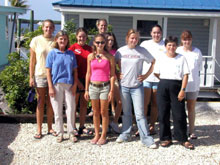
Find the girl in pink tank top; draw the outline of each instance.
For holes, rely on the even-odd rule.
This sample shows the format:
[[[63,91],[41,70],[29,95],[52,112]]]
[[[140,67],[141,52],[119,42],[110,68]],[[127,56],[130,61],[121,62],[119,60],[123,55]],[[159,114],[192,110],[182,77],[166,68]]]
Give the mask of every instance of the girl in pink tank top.
[[[113,56],[109,54],[108,50],[106,48],[106,41],[105,36],[101,34],[97,34],[94,38],[93,45],[93,52],[88,56],[87,61],[87,71],[86,75],[85,94],[85,99],[87,100],[91,99],[92,106],[93,112],[94,110],[93,119],[95,130],[95,137],[91,140],[91,144],[96,144],[101,145],[106,144],[106,137],[108,126],[109,120],[108,111],[108,107],[109,101],[112,99],[114,88],[115,64]],[[100,114],[102,118],[102,131],[101,135],[99,134],[100,128]]]

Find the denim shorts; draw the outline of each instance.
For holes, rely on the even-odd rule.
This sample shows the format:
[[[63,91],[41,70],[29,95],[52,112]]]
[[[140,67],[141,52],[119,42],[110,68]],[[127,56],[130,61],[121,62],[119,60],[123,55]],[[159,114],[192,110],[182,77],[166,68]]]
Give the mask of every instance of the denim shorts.
[[[143,87],[146,88],[157,89],[158,87],[159,82],[150,82],[144,81],[143,83]]]
[[[48,87],[48,83],[47,78],[43,77],[35,77],[35,81],[36,87],[41,88]]]
[[[195,91],[197,92],[186,92],[185,95],[185,99],[188,100],[196,100],[198,96],[199,92],[200,91]]]
[[[109,91],[110,89],[110,85],[107,85],[103,87],[98,87],[92,86],[90,83],[89,88],[89,96],[91,100],[99,99],[102,100],[107,100],[108,98]]]

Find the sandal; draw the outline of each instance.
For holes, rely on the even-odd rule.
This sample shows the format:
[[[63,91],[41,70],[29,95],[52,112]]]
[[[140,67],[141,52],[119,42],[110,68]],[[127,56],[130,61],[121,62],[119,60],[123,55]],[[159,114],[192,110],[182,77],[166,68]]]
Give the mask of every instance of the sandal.
[[[89,135],[93,135],[93,131],[89,130],[84,126],[82,127],[80,127],[78,133],[79,135],[84,134]]]
[[[78,141],[77,137],[73,134],[70,134],[69,138],[71,142],[76,143]]]
[[[153,126],[150,126],[149,131],[150,136],[151,135],[155,135],[156,133],[156,132]]]
[[[36,139],[41,139],[42,138],[42,134],[35,134],[34,137]]]
[[[99,142],[95,143],[98,145],[103,145],[107,143],[107,140],[106,139],[102,140],[103,139],[97,141]]]
[[[138,131],[135,133],[135,137],[139,137],[140,135],[139,136],[139,131]]]
[[[57,137],[59,135],[55,132],[57,131],[53,131],[53,130],[49,132],[48,131],[47,135],[51,135],[55,137]]]
[[[164,140],[166,141],[161,141],[160,143],[161,147],[168,147],[173,144],[171,140]]]
[[[79,135],[77,128],[74,128],[73,131],[74,136],[76,137],[80,136]]]
[[[195,148],[193,144],[188,141],[184,142],[181,144],[181,145],[185,147],[187,149],[194,150],[194,148]]]
[[[189,134],[189,138],[192,139],[197,139],[197,136],[193,133],[191,134]]]

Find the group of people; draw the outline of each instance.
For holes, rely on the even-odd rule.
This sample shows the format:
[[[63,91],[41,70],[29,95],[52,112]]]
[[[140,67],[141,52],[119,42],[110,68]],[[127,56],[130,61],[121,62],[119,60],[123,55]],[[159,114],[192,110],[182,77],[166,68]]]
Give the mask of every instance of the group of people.
[[[201,50],[192,46],[192,35],[190,31],[185,30],[181,35],[181,46],[178,47],[178,41],[176,37],[169,36],[164,42],[162,39],[162,28],[158,25],[153,26],[151,32],[152,40],[143,41],[139,47],[139,34],[135,29],[130,29],[127,33],[125,46],[118,48],[115,34],[107,32],[107,21],[101,18],[97,23],[98,34],[90,41],[91,46],[86,44],[88,34],[85,28],[78,28],[76,32],[77,42],[70,46],[68,36],[65,31],[59,31],[53,38],[54,24],[52,20],[45,20],[42,27],[43,34],[32,39],[30,46],[30,86],[36,86],[38,104],[36,112],[37,118],[38,131],[34,138],[38,139],[42,138],[42,123],[45,103],[47,103],[48,127],[48,133],[57,137],[57,142],[62,142],[64,133],[63,122],[63,108],[65,107],[67,119],[67,131],[72,142],[77,142],[79,135],[84,134],[91,135],[94,133],[84,126],[87,112],[87,102],[91,100],[93,115],[94,131],[95,129],[94,137],[90,142],[91,144],[104,145],[107,141],[107,133],[109,126],[117,133],[121,133],[115,142],[122,143],[131,139],[132,121],[132,110],[133,108],[138,130],[135,135],[140,137],[141,142],[149,148],[154,149],[159,148],[152,137],[156,132],[155,127],[155,123],[158,119],[159,123],[160,146],[167,147],[172,144],[172,137],[183,145],[186,149],[194,149],[194,145],[188,141],[188,137],[192,139],[197,139],[196,135],[194,131],[195,115],[195,105],[199,90],[199,71],[201,70],[202,58]],[[75,123],[76,113],[76,108],[79,101],[80,105],[80,122],[78,130]],[[185,98],[187,102],[187,106],[189,123],[189,137],[187,134],[187,127],[185,105]],[[109,122],[109,114],[108,109],[110,101],[114,116],[113,121]],[[170,110],[172,112],[174,131],[172,136],[170,125]],[[123,110],[121,131],[118,126],[118,121],[122,111]],[[147,120],[149,103],[151,106],[149,126]],[[52,128],[53,112],[56,126],[56,132]],[[102,125],[101,134],[100,133],[100,125]]]

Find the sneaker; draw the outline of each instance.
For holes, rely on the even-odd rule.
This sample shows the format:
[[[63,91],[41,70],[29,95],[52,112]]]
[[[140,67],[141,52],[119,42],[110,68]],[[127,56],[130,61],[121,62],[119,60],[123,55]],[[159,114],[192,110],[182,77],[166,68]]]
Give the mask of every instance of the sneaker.
[[[116,140],[117,143],[127,142],[131,140],[131,138],[127,138],[126,140],[121,138],[122,137],[118,137]]]
[[[154,143],[149,146],[147,147],[150,149],[157,149],[159,147]]]
[[[110,125],[114,132],[119,134],[120,132],[120,128],[119,130],[118,124],[117,124],[112,121],[110,124]]]
[[[63,135],[61,134],[59,136],[58,134],[56,141],[58,142],[56,143],[61,143],[63,140]]]

